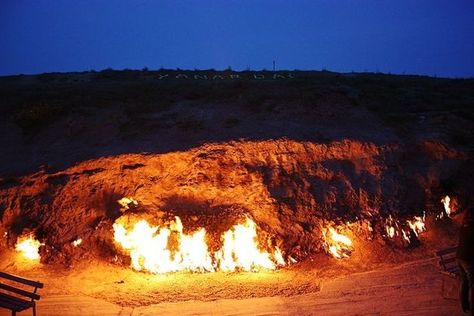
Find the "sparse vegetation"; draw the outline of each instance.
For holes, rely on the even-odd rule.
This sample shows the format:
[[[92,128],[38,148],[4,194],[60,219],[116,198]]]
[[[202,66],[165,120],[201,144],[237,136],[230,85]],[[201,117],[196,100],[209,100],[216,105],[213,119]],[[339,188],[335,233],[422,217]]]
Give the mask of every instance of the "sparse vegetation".
[[[474,79],[451,79],[366,73],[339,74],[327,71],[317,71],[313,72],[299,71],[293,73],[295,78],[288,80],[254,80],[252,71],[236,72],[231,70],[217,71],[213,69],[192,71],[165,69],[157,71],[147,69],[118,71],[108,68],[99,72],[65,73],[51,73],[32,76],[17,76],[0,78],[0,102],[6,115],[13,116],[16,122],[25,132],[35,130],[48,125],[65,111],[79,111],[83,107],[102,109],[116,107],[124,110],[126,116],[133,119],[148,113],[167,112],[176,104],[199,106],[203,104],[216,104],[220,107],[234,105],[251,115],[271,112],[277,116],[286,113],[280,110],[297,105],[303,113],[311,114],[322,105],[335,102],[346,105],[363,107],[382,119],[385,124],[394,128],[406,127],[414,122],[419,115],[428,116],[432,113],[447,111],[465,121],[474,121]],[[177,118],[179,128],[194,130],[200,130],[203,126],[202,122],[184,119],[182,113]],[[469,143],[471,137],[458,136],[464,132],[460,131],[453,131],[460,143]],[[243,76],[250,79],[212,79],[216,75],[229,78],[230,74]],[[221,124],[226,128],[235,127],[238,123],[231,121]],[[174,79],[177,74],[186,75],[188,79]],[[266,78],[270,78],[273,73],[265,72]],[[167,73],[166,79],[158,80]],[[199,76],[197,80],[193,79],[195,75]],[[277,105],[278,111],[274,111]]]
[[[228,128],[232,128],[240,124],[240,120],[239,119],[234,117],[229,117],[231,118],[226,119],[224,123],[224,127]]]
[[[204,129],[205,126],[203,121],[195,118],[194,117],[190,117],[188,118],[182,119],[177,121],[176,124],[178,128],[188,131],[197,132],[203,129]]]
[[[49,124],[55,120],[58,116],[64,112],[64,108],[58,105],[53,105],[42,104],[36,105],[26,106],[19,111],[15,116],[15,121],[17,125],[21,127],[24,133],[29,133],[34,132],[43,127]]]
[[[255,93],[242,95],[242,97],[241,104],[243,108],[249,111],[256,113],[260,112],[263,110],[263,106],[266,101],[269,97],[266,95],[257,92]]]

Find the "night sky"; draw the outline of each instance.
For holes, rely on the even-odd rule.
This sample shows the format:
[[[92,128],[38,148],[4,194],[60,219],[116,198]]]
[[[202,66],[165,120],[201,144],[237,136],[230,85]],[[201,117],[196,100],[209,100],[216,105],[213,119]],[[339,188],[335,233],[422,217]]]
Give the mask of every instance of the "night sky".
[[[280,1],[271,0],[219,1],[122,1],[4,0],[0,0],[0,75],[96,70],[101,70],[110,67],[116,69],[166,68],[199,69],[222,69],[230,67],[235,70],[272,68],[272,61],[276,60],[277,69],[328,70],[341,72],[362,71],[453,77],[474,77],[474,0],[423,0],[378,1],[374,0]]]

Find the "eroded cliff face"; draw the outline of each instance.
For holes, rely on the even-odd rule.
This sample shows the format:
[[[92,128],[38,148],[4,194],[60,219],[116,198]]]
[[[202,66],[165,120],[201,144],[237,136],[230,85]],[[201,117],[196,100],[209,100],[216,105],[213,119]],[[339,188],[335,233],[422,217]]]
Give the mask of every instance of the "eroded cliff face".
[[[372,230],[362,233],[380,237],[384,229],[384,219],[391,215],[397,218],[404,218],[425,211],[430,212],[440,210],[439,197],[446,192],[446,179],[452,182],[459,178],[461,183],[468,156],[441,143],[423,142],[411,145],[386,144],[382,146],[354,140],[346,140],[324,144],[280,139],[264,141],[242,141],[208,144],[186,151],[161,154],[127,154],[86,161],[64,170],[52,173],[40,172],[18,178],[3,178],[0,189],[1,232],[4,237],[1,241],[1,247],[13,247],[17,237],[30,230],[46,245],[41,249],[43,261],[66,262],[88,256],[101,257],[109,261],[118,253],[114,247],[112,225],[118,217],[143,218],[154,224],[164,224],[179,215],[187,231],[205,226],[212,244],[218,245],[220,234],[245,216],[251,217],[259,226],[259,235],[268,237],[283,250],[285,255],[300,259],[323,249],[322,230],[328,223],[354,222],[363,220],[371,223]],[[126,211],[116,202],[123,197],[132,197],[139,204]],[[88,241],[79,249],[73,249],[71,243],[78,238]]]

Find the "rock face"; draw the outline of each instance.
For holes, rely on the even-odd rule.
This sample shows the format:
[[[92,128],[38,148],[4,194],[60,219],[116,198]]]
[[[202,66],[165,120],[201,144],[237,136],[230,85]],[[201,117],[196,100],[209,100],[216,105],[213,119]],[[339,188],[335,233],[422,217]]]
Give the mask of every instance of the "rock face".
[[[42,260],[66,263],[73,259],[90,255],[112,259],[116,253],[112,240],[112,224],[119,216],[143,217],[156,224],[167,222],[175,216],[180,216],[186,230],[204,226],[216,244],[220,233],[247,215],[254,219],[263,235],[271,236],[274,243],[279,245],[287,255],[299,257],[322,250],[321,228],[325,223],[366,220],[374,222],[375,234],[383,230],[381,219],[391,215],[401,218],[440,206],[439,199],[449,188],[449,183],[463,180],[461,174],[466,173],[467,156],[440,143],[422,142],[412,145],[387,144],[383,145],[352,140],[345,140],[324,144],[281,139],[262,141],[242,141],[208,144],[186,151],[157,154],[127,154],[86,161],[64,170],[52,173],[44,171],[18,178],[4,178],[0,184],[0,233],[8,232],[8,238],[2,239],[0,247],[12,247],[18,235],[32,230],[38,239],[46,243],[42,250]],[[139,202],[137,207],[124,211],[116,201],[123,197],[131,197]],[[71,242],[82,237],[85,246],[73,252]]]

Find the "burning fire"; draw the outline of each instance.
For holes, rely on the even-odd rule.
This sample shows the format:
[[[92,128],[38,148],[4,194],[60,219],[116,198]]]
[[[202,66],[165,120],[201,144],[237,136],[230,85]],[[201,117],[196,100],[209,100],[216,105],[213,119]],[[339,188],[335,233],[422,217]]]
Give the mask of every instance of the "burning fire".
[[[422,216],[414,216],[411,220],[407,220],[405,225],[401,224],[390,216],[386,221],[386,225],[385,228],[386,232],[386,236],[393,239],[396,236],[402,236],[404,240],[410,244],[413,238],[418,238],[422,232],[426,231],[425,218],[425,214]]]
[[[20,252],[27,258],[31,260],[35,260],[40,259],[39,251],[39,247],[44,244],[41,243],[32,236],[34,235],[28,234],[30,235],[23,236],[18,238],[17,241],[15,249]]]
[[[412,219],[414,220],[407,220],[407,222],[410,228],[416,235],[417,236],[421,233],[425,231],[426,231],[425,220],[425,216],[421,217],[422,216],[416,216]]]
[[[275,269],[277,265],[285,265],[280,249],[277,246],[273,255],[273,261],[269,252],[264,252],[258,249],[256,229],[256,225],[251,219],[247,218],[244,224],[235,225],[235,226],[223,234],[223,247],[215,254],[219,269],[223,271],[232,271],[239,269],[246,271],[256,270],[259,266],[268,269]]]
[[[393,219],[390,214],[388,218],[386,221],[387,223],[385,227],[386,228],[386,232],[388,237],[392,238],[396,235],[398,235],[398,231],[396,227],[394,227],[399,225],[393,220]]]
[[[454,210],[450,207],[451,198],[447,195],[445,197],[441,199],[441,203],[443,203],[446,215],[449,217]],[[441,218],[443,214],[442,212],[441,216]]]
[[[134,199],[130,197],[124,197],[116,202],[123,208],[120,208],[124,211],[130,209],[130,206],[137,206],[138,204],[138,202]]]
[[[352,251],[352,242],[350,238],[344,235],[339,234],[334,228],[330,227],[327,229],[323,229],[323,233],[328,248],[328,252],[336,258],[338,259],[345,258],[349,257],[349,256]]]
[[[82,244],[82,239],[80,238],[77,239],[72,242],[72,245],[75,247],[77,247]]]
[[[419,216],[415,216],[412,220],[407,220],[407,223],[411,231],[412,232],[408,231],[402,230],[403,236],[405,240],[409,243],[413,242],[412,241],[412,234],[418,238],[420,233],[426,231],[425,221],[425,217],[423,214],[423,217]]]
[[[247,218],[244,224],[239,224],[234,226],[221,236],[223,243],[222,248],[213,254],[209,252],[206,242],[206,232],[203,227],[191,234],[183,234],[183,226],[180,218],[176,217],[174,222],[168,228],[164,227],[152,226],[145,220],[139,220],[129,232],[122,224],[118,223],[113,224],[115,241],[130,255],[132,267],[136,270],[145,270],[155,273],[162,273],[186,270],[196,272],[233,271],[237,270],[250,271],[255,271],[260,268],[273,269],[285,263],[280,250],[276,247],[273,254],[259,250],[256,231],[256,225],[251,219]],[[176,241],[176,245],[170,247],[171,241]]]

